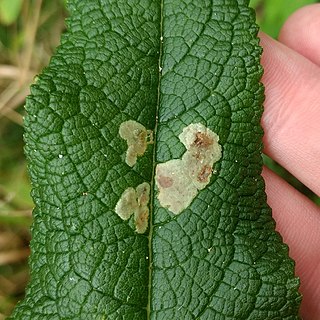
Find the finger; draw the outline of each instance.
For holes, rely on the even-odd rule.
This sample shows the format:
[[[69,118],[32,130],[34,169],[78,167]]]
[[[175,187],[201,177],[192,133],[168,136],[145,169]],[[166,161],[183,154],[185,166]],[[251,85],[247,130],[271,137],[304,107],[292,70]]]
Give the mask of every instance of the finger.
[[[314,4],[302,8],[297,11],[292,15],[291,15],[282,28],[280,32],[279,41],[286,45],[307,58],[320,67],[320,43],[319,39],[320,29],[320,4]]]
[[[262,63],[264,67],[264,74],[262,81],[265,86],[265,111],[262,118],[262,125],[265,131],[264,142],[265,147],[264,152],[279,163],[289,171],[303,183],[316,193],[320,195],[320,172],[319,168],[320,150],[320,132],[319,128],[320,118],[320,69],[308,60],[280,43],[263,34],[260,34],[262,44],[264,51],[262,57]]]
[[[268,198],[268,203],[271,207],[273,211],[273,216],[276,221],[278,230],[289,247],[289,254],[296,262],[296,272],[300,279],[301,283],[300,290],[303,295],[301,310],[301,314],[304,319],[313,320],[319,319],[320,311],[320,250],[319,246],[320,240],[320,208],[288,184],[282,179],[269,170],[265,168],[263,173],[266,183],[266,190]]]

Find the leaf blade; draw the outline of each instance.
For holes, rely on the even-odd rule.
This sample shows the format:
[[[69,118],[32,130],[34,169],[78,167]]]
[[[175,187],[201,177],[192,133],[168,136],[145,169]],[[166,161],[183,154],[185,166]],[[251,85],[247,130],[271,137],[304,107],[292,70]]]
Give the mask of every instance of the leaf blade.
[[[102,7],[98,1],[91,1],[89,6],[82,1],[72,1],[69,9],[72,14],[68,22],[68,32],[62,37],[62,44],[46,69],[32,88],[32,95],[28,98],[27,107],[28,116],[25,123],[26,131],[26,150],[30,163],[29,168],[33,183],[33,197],[36,204],[32,246],[33,252],[31,259],[32,282],[28,289],[26,300],[20,304],[13,317],[25,319],[29,316],[33,319],[56,318],[91,318],[93,314],[97,315],[123,314],[131,319],[141,319],[146,317],[148,266],[148,248],[146,236],[138,236],[128,223],[124,223],[114,212],[115,205],[127,184],[135,186],[152,178],[151,150],[134,171],[125,164],[126,145],[118,133],[121,122],[134,118],[138,119],[148,127],[154,127],[158,84],[158,30],[155,26],[158,9],[153,2],[144,8],[136,2],[135,6],[124,1],[109,1],[108,5]],[[98,305],[90,304],[85,308],[86,301],[99,301]],[[125,16],[126,10],[133,14]]]
[[[198,193],[190,207],[175,218],[156,201],[154,208],[154,228],[152,242],[154,276],[152,280],[153,296],[153,319],[192,319],[196,318],[213,319],[219,314],[231,319],[256,319],[298,316],[296,306],[300,299],[297,289],[298,281],[294,278],[292,261],[282,257],[288,254],[286,246],[281,244],[281,239],[274,231],[274,225],[264,192],[264,182],[260,175],[261,171],[262,130],[259,124],[262,112],[263,88],[259,82],[262,72],[259,62],[261,51],[259,46],[253,12],[248,8],[248,1],[230,1],[227,6],[223,1],[210,2],[202,1],[185,3],[183,9],[177,2],[164,1],[164,42],[161,87],[161,98],[156,148],[157,162],[165,162],[172,158],[180,158],[184,150],[178,147],[177,137],[186,125],[199,122],[218,134],[223,148],[223,156],[215,168],[217,172],[211,179],[210,185]],[[274,300],[273,307],[266,310],[263,302],[267,282],[273,283],[275,295],[268,298]],[[173,61],[171,53],[180,50]],[[280,292],[286,292],[281,297]]]
[[[263,91],[259,81],[262,72],[258,62],[261,51],[256,35],[253,13],[247,9],[247,1],[214,2],[200,1],[195,5],[187,1],[181,8],[176,1],[163,1],[162,5],[155,1],[104,1],[105,6],[95,0],[86,3],[75,0],[70,3],[69,29],[49,67],[40,77],[27,103],[26,137],[29,166],[34,186],[33,196],[36,204],[31,258],[32,280],[25,300],[16,309],[13,319],[83,319],[119,319],[176,319],[211,318],[223,313],[224,318],[253,319],[296,317],[299,297],[291,260],[287,259],[287,249],[274,231],[274,224],[265,201],[264,184],[260,174],[262,165],[260,152],[262,131],[259,125],[262,109]],[[155,164],[181,158],[185,151],[178,138],[184,126],[199,122],[219,134],[224,153],[208,186],[200,191],[188,209],[175,217],[159,204],[153,178]],[[134,187],[149,182],[153,190],[150,236],[136,234],[132,220],[122,221],[115,213],[116,204],[127,187]],[[150,145],[132,168],[125,163],[127,144],[118,134],[122,122],[135,119],[147,129],[155,129],[156,146]],[[266,295],[268,281],[273,283],[272,289],[280,295]]]

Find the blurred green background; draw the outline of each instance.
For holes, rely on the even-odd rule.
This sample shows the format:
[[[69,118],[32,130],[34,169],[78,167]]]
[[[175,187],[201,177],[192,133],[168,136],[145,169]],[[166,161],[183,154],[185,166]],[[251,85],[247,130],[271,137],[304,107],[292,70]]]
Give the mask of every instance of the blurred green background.
[[[67,15],[64,0],[57,1],[47,0],[0,0],[0,320],[9,315],[16,302],[23,297],[25,286],[28,280],[28,271],[27,258],[29,254],[28,246],[30,239],[29,229],[31,222],[32,201],[30,197],[30,183],[26,171],[26,164],[23,152],[23,107],[25,98],[29,91],[29,87],[35,77],[47,63],[59,42],[60,34],[65,29],[64,20]],[[252,0],[251,4],[257,11],[257,20],[263,31],[276,38],[282,24],[290,14],[300,7],[319,1],[297,0]],[[287,179],[292,184],[301,191],[306,194],[314,201],[320,204],[319,198],[311,192],[270,159],[266,157],[265,161],[267,165]]]

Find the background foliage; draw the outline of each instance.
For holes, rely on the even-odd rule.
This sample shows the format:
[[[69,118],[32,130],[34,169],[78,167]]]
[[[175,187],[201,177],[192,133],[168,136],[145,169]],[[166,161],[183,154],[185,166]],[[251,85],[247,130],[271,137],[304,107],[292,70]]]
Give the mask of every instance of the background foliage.
[[[25,158],[23,154],[23,130],[22,126],[24,109],[23,108],[25,97],[29,91],[29,87],[35,77],[47,63],[59,41],[61,33],[64,29],[64,20],[66,16],[65,1],[33,0],[0,0],[0,320],[9,315],[16,302],[22,298],[24,293],[24,288],[28,280],[28,274],[27,257],[29,253],[28,244],[30,239],[29,230],[31,219],[32,201],[29,195],[31,189],[26,170]],[[318,1],[306,0],[252,0],[252,5],[257,11],[257,19],[263,31],[276,38],[280,28],[287,17],[298,8]],[[294,179],[283,169],[275,164],[271,159],[265,158],[266,164],[315,201],[320,204],[320,200],[300,183]]]

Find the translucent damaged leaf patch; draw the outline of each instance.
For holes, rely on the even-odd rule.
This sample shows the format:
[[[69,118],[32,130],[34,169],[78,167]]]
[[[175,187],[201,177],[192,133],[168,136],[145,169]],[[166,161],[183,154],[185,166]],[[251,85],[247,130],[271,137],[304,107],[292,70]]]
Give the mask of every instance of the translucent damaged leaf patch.
[[[126,155],[126,162],[129,166],[133,167],[136,163],[137,159],[137,156],[141,156],[145,153],[148,144],[153,143],[152,138],[152,131],[148,130],[141,124],[133,120],[129,120],[124,122],[120,125],[119,132],[121,138],[127,141],[128,148]]]
[[[200,123],[196,123],[185,127],[179,137],[180,140],[186,148],[186,152],[183,154],[182,159],[176,159],[163,163],[158,164],[156,168],[156,184],[159,190],[158,197],[161,206],[165,207],[175,214],[178,214],[188,207],[199,191],[205,188],[210,181],[213,170],[214,163],[218,161],[221,157],[221,147],[218,143],[219,139],[218,135]]]
[[[127,188],[123,193],[120,198],[116,205],[115,210],[122,220],[128,220],[134,213],[134,220],[136,228],[136,233],[144,233],[148,226],[149,209],[148,206],[150,194],[150,185],[145,182],[139,185],[138,185],[136,189],[132,187]]]

